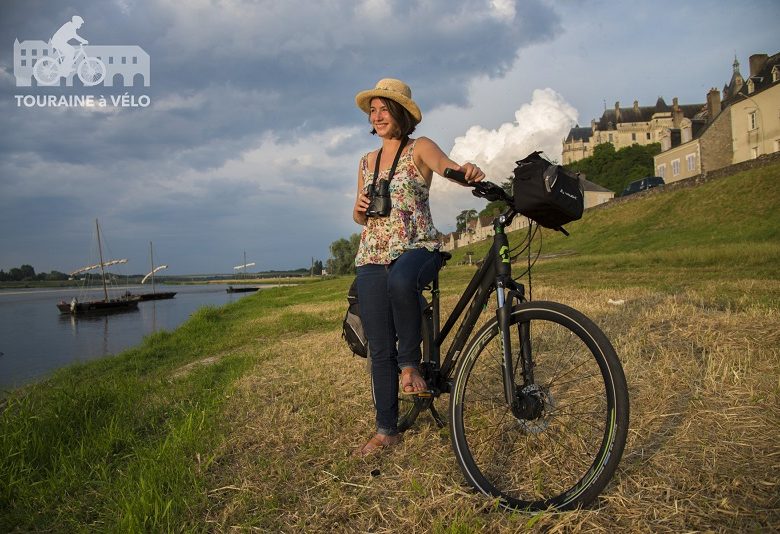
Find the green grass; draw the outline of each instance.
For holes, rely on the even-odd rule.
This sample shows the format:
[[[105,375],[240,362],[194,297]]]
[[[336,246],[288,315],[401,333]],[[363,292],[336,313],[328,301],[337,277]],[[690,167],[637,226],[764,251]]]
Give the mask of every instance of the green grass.
[[[354,438],[370,428],[370,398],[362,378],[362,364],[349,356],[338,336],[349,278],[345,277],[262,291],[221,308],[204,307],[176,331],[152,334],[139,346],[117,356],[61,370],[46,381],[9,393],[0,410],[0,531],[171,531],[225,531],[234,525],[272,530],[324,530],[351,525],[359,513],[361,530],[395,527],[412,531],[426,524],[434,532],[466,532],[483,529],[514,531],[540,526],[553,530],[561,521],[610,529],[633,524],[627,517],[595,516],[589,512],[573,516],[505,514],[464,491],[443,431],[433,430],[424,448],[416,444],[426,431],[411,435],[404,451],[381,466],[383,475],[375,481],[343,455],[345,428]],[[573,302],[602,323],[622,354],[634,394],[640,392],[632,439],[645,439],[628,452],[658,446],[657,411],[649,403],[678,398],[677,391],[658,396],[659,379],[641,358],[651,348],[675,370],[682,360],[694,370],[703,362],[710,364],[690,386],[692,399],[722,400],[722,386],[745,387],[735,405],[759,401],[771,407],[779,392],[770,331],[752,331],[759,320],[770,324],[780,309],[780,164],[712,181],[694,188],[665,191],[587,212],[582,220],[568,226],[571,238],[544,231],[544,253],[570,251],[574,254],[539,260],[534,270],[533,287],[546,298]],[[460,249],[442,275],[442,294],[449,306],[475,270],[457,263],[466,252]],[[692,530],[715,529],[716,505],[699,505],[701,523],[674,524]],[[630,475],[619,482],[621,488],[645,476],[645,457],[624,460]],[[621,498],[626,511],[654,526],[630,491]],[[659,449],[674,458],[708,458],[692,440],[687,443],[696,452]],[[741,363],[746,356],[755,362],[758,384],[743,379]],[[602,304],[613,295],[638,304],[619,309]],[[419,523],[374,523],[387,515],[411,517]],[[645,486],[671,487],[665,479],[652,479]],[[688,362],[689,345],[705,356]],[[470,247],[478,258],[488,248],[485,243]],[[761,460],[739,452],[721,457]],[[693,487],[694,499],[712,484]],[[673,418],[683,408],[663,405]],[[429,447],[437,448],[437,454],[418,454]],[[698,411],[688,424],[695,426],[702,414]],[[372,491],[389,499],[373,500]],[[726,479],[709,473],[716,483]],[[653,328],[644,327],[648,314]],[[519,243],[519,231],[509,238]],[[438,501],[427,499],[436,490]]]

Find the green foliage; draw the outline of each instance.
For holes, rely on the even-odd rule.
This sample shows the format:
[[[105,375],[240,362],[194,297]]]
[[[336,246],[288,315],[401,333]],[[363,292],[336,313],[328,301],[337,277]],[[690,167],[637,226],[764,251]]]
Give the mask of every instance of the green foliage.
[[[616,151],[611,142],[595,146],[593,155],[568,165],[567,168],[584,174],[588,180],[620,194],[629,183],[635,180],[654,175],[653,157],[660,152],[660,144],[641,145],[635,144]]]
[[[40,273],[36,274],[35,270],[30,264],[24,264],[17,268],[12,268],[7,272],[0,270],[0,282],[13,281],[32,281],[36,280],[41,281],[59,281],[69,279],[68,275],[54,270],[49,273]]]
[[[354,262],[360,241],[360,234],[356,233],[351,235],[349,239],[342,238],[332,243],[330,247],[331,258],[327,259],[328,273],[338,275],[355,273],[355,267]]]
[[[474,209],[470,209],[468,210],[463,210],[456,218],[456,230],[459,232],[464,230],[467,226],[468,222],[477,218],[477,211]]]

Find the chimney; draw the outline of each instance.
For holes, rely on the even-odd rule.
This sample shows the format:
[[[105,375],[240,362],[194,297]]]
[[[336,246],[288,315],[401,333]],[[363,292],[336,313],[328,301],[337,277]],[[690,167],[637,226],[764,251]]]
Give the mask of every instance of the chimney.
[[[750,56],[749,61],[750,73],[750,77],[756,76],[762,70],[766,63],[768,58],[768,54],[755,54]]]
[[[715,118],[721,111],[721,104],[720,93],[717,88],[712,88],[707,95],[708,122],[712,122]]]
[[[633,105],[633,109],[635,113],[638,113],[639,111],[639,107],[638,100],[634,100]]]
[[[678,101],[678,97],[673,97],[673,110],[676,111],[679,109]]]
[[[596,123],[595,119],[592,119],[591,122],[591,133],[594,133],[596,130]]]
[[[619,101],[616,101],[615,104],[615,120],[616,124],[620,122],[620,105]]]

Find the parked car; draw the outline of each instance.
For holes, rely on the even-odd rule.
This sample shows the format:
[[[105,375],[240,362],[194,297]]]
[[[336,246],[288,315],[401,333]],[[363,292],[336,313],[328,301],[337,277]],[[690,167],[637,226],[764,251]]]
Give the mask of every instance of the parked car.
[[[655,176],[657,177],[646,177],[632,182],[625,188],[621,194],[621,196],[625,196],[666,184],[664,183],[664,178]]]

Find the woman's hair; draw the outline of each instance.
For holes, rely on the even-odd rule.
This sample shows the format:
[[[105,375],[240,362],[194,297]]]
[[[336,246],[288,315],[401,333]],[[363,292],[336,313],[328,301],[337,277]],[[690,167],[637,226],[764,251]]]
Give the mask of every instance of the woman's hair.
[[[377,97],[385,104],[390,114],[398,125],[400,130],[399,137],[410,136],[414,131],[418,123],[408,110],[400,104],[393,100],[381,97]],[[376,134],[376,130],[372,128],[371,132],[372,136]],[[371,120],[369,115],[369,117],[369,123]]]

